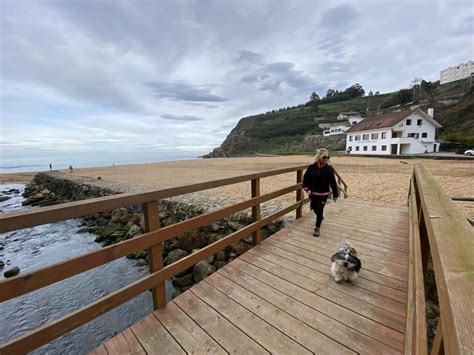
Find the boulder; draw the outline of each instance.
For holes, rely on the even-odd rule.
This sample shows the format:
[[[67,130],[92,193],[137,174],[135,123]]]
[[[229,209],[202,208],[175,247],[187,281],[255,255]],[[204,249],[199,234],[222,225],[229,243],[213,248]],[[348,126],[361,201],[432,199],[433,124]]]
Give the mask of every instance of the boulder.
[[[193,270],[194,276],[194,281],[197,283],[201,281],[211,274],[216,271],[216,267],[213,265],[209,264],[206,260],[202,260],[194,266]]]
[[[173,277],[172,283],[174,284],[172,285],[180,288],[188,286],[193,284],[194,279],[194,275],[193,273],[189,273],[185,275],[180,277]]]
[[[17,266],[15,266],[4,272],[4,277],[7,278],[13,277],[19,274],[20,272],[20,268]]]

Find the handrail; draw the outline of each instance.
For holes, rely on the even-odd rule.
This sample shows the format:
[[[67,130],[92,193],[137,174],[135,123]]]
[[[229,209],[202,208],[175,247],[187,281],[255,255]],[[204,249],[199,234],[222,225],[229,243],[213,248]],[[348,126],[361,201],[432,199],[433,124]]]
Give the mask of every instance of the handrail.
[[[150,260],[155,260],[155,265],[150,265],[150,275],[104,297],[84,307],[0,346],[0,353],[4,354],[30,351],[56,338],[110,310],[147,290],[152,289],[155,308],[165,305],[164,281],[249,234],[253,234],[276,219],[296,209],[296,218],[300,218],[302,204],[308,201],[303,198],[301,179],[306,165],[292,167],[167,189],[137,193],[127,193],[29,210],[0,216],[0,232],[10,231],[82,216],[137,204],[143,203],[147,228],[145,234],[59,263],[14,277],[0,282],[0,301],[11,299],[73,276],[124,256],[132,252],[148,248]],[[252,198],[160,229],[158,218],[158,199],[165,198],[246,181],[252,181]],[[191,230],[224,218],[252,206],[253,223],[168,266],[163,267],[161,249],[164,241]],[[259,195],[260,178],[288,173],[297,171],[296,184],[264,195]],[[255,207],[265,202],[296,190],[296,203],[263,218]],[[258,237],[253,243],[260,242]]]
[[[413,284],[413,290],[408,291],[408,317],[412,317],[413,323],[407,321],[406,342],[413,342],[405,347],[408,353],[419,354],[426,354],[426,331],[417,327],[425,323],[423,279],[426,272],[429,255],[431,254],[436,280],[436,286],[440,310],[440,317],[434,342],[432,353],[461,354],[474,352],[474,319],[471,314],[474,307],[474,301],[472,297],[474,289],[474,233],[472,228],[451,199],[444,191],[441,186],[426,169],[422,164],[415,163],[409,196],[410,214],[410,221],[413,225],[414,231],[410,245],[413,245],[412,273],[409,284]]]

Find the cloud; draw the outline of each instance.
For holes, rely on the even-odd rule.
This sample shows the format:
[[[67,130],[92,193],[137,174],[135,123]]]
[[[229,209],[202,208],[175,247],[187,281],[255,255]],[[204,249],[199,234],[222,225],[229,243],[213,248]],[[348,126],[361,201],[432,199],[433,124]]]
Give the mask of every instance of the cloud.
[[[246,50],[241,50],[238,57],[233,60],[232,61],[233,64],[238,64],[243,62],[256,63],[262,63],[264,59],[264,55],[250,51]]]
[[[168,120],[181,121],[190,122],[201,121],[204,119],[199,117],[188,115],[182,115],[164,114],[165,115],[161,115],[161,117]]]
[[[464,36],[471,35],[471,37],[474,33],[474,14],[463,19],[451,27],[450,35],[455,36]]]
[[[212,94],[212,88],[216,85],[212,85],[198,86],[200,85],[193,86],[183,82],[178,82],[174,83],[154,81],[150,81],[145,84],[153,88],[156,95],[161,98],[167,98],[178,101],[186,101],[209,102],[223,102],[228,99]]]

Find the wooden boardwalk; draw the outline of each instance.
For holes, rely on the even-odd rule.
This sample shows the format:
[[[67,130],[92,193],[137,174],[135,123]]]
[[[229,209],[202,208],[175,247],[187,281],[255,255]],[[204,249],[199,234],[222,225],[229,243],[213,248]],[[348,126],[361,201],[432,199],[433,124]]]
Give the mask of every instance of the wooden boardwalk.
[[[348,199],[328,204],[319,239],[312,236],[314,218],[312,213],[307,213],[300,219],[281,230],[170,302],[165,306],[98,347],[92,353],[158,353],[163,354],[196,353],[275,353],[292,354],[315,353],[343,354],[354,353],[402,353],[404,349],[404,336],[406,322],[408,248],[408,209]],[[353,284],[347,283],[336,284],[330,276],[330,257],[343,239],[349,240],[357,250],[362,262],[360,277]]]

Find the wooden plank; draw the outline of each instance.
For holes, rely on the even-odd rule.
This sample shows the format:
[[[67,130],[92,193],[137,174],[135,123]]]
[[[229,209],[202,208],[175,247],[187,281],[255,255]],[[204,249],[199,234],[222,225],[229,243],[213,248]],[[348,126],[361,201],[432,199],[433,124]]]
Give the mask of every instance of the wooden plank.
[[[218,271],[218,273],[223,275],[233,281],[279,308],[285,310],[293,316],[305,323],[310,327],[335,340],[348,348],[360,353],[400,353],[374,339],[351,328],[335,319],[329,317],[304,303],[304,296],[299,296],[299,300],[295,299],[295,294],[291,293],[287,294],[279,289],[289,291],[285,281],[275,278],[270,286],[258,280],[250,274],[245,273],[241,270],[236,269],[233,265],[228,265]],[[304,290],[294,287],[294,291],[299,295],[304,294]],[[329,349],[326,349],[322,352],[326,353]]]
[[[361,276],[371,279],[371,280],[403,290],[406,286],[406,280],[401,276],[406,274],[406,270],[394,270],[386,266],[368,262],[364,260]],[[318,248],[307,243],[302,243],[293,238],[287,238],[283,241],[277,239],[272,237],[266,242],[277,246],[283,243],[289,244],[293,246],[293,248],[284,244],[284,249],[293,251],[297,254],[307,257],[327,265],[330,265],[330,258],[331,254],[329,253],[325,255],[320,252],[318,254]],[[357,250],[362,250],[355,245],[354,245]],[[334,249],[333,253],[338,250]],[[296,248],[302,249],[298,251]],[[321,237],[317,239],[322,239]]]
[[[224,354],[228,353],[218,344],[176,305],[172,302],[169,302],[166,306],[154,311],[153,314],[187,353],[201,353]]]
[[[160,270],[112,293],[78,310],[49,323],[35,330],[1,345],[0,352],[25,352],[31,350],[44,344],[91,320],[155,286],[169,278],[190,267],[199,261],[212,255],[238,240],[258,229],[268,224],[272,221],[294,210],[300,203],[296,203],[287,207],[282,210],[264,218],[260,221],[249,225],[236,232],[205,247],[196,252],[181,259],[177,262],[167,266]]]
[[[199,298],[193,292],[184,292],[172,301],[179,307],[226,350],[228,352],[233,354],[237,353],[248,354],[257,354],[270,353],[251,338]]]
[[[313,303],[311,306],[321,312],[346,324],[352,328],[378,340],[381,342],[398,350],[402,350],[403,334],[364,317],[351,310],[341,307],[329,300],[322,297],[317,294],[321,287],[313,283],[308,278],[293,272],[278,265],[270,263],[250,255],[249,253],[245,253],[238,258],[257,267],[278,278],[283,279],[313,293]],[[266,277],[271,278],[267,274]],[[236,261],[234,260],[231,265]]]
[[[131,349],[131,353],[136,354],[145,354],[145,352],[143,348],[131,330],[131,328],[128,328],[122,332],[122,334],[126,340],[130,349]]]
[[[159,350],[160,353],[167,354],[186,354],[186,353],[169,333],[165,329],[161,323],[151,314],[133,325],[130,329],[138,340],[143,348],[148,353],[155,353]]]
[[[89,354],[94,355],[108,355],[107,351],[104,345],[102,344],[101,344],[90,352]]]
[[[260,194],[260,179],[254,179],[252,180],[251,181],[251,194],[252,198],[258,197]],[[261,208],[260,204],[258,204],[252,207],[252,222],[256,222],[260,220],[261,218]],[[261,230],[259,229],[252,233],[252,241],[254,246],[257,245],[261,243]]]
[[[277,238],[272,238],[272,240],[277,240],[283,242],[289,239],[296,240],[302,243],[307,243],[311,245],[316,246],[322,251],[320,252],[328,255],[332,255],[339,249],[340,245],[340,241],[329,240],[325,237],[315,238],[309,237],[308,234],[297,233],[293,233],[284,238],[283,237]],[[406,273],[407,265],[406,260],[400,260],[386,257],[382,254],[378,254],[378,256],[373,256],[372,254],[367,253],[365,248],[356,249],[359,257],[363,257],[366,261],[376,264],[382,265],[388,267],[392,267],[396,270],[401,270]]]
[[[309,354],[312,353],[278,330],[239,304],[228,297],[220,291],[203,281],[192,287],[191,291],[245,333],[251,337],[268,351],[272,353],[287,354]]]
[[[431,355],[442,355],[444,354],[443,335],[442,327],[442,323],[440,319],[438,319],[438,322],[434,340],[433,343],[431,351]]]
[[[136,338],[132,335],[135,340],[131,347],[126,337],[125,337],[123,333],[119,333],[118,335],[107,341],[103,344],[106,350],[106,353],[111,354],[126,354],[124,353],[131,354],[146,354],[144,350],[141,346]],[[127,337],[130,339],[130,336]]]
[[[415,163],[415,175],[430,245],[435,272],[442,324],[444,351],[454,354],[474,352],[474,319],[471,315],[474,305],[474,299],[472,295],[474,288],[474,257],[474,231],[463,215],[456,207],[437,181],[431,176],[423,165]]]
[[[391,288],[385,287],[381,290],[379,288],[384,285],[373,283],[372,288],[379,292],[374,292],[360,285],[366,283],[366,279],[360,277],[352,283],[329,283],[328,287],[374,305],[381,308],[397,314],[404,318],[406,309],[406,294],[397,290]],[[325,265],[297,255],[285,251],[265,243],[261,247],[250,250],[249,253],[255,255],[268,261],[282,265],[301,274],[310,274],[312,279],[317,282],[328,284],[328,280],[331,280],[330,269],[329,264]],[[403,303],[397,300],[398,294],[403,298]],[[396,292],[395,296],[391,296],[391,292]]]
[[[303,191],[300,187],[300,189],[296,190],[296,202],[303,200],[304,196]],[[303,170],[298,170],[296,176],[296,183],[298,184],[302,183],[303,179]],[[300,206],[300,207],[296,209],[296,219],[298,219],[302,217],[302,206]]]
[[[340,247],[341,239],[334,238],[335,235],[330,235],[326,232],[325,235],[318,238],[313,238],[312,234],[309,234],[309,230],[300,230],[294,229],[292,230],[288,230],[288,234],[279,233],[273,234],[271,239],[285,241],[296,240],[302,243],[306,243],[331,252],[335,252]],[[361,251],[366,256],[372,258],[381,262],[385,261],[394,264],[406,267],[407,263],[407,254],[397,252],[397,254],[393,256],[392,251],[386,250],[375,250],[371,249],[366,245],[361,244],[357,241],[351,240],[351,242],[357,250]]]
[[[285,311],[289,309],[275,307],[265,299],[258,297],[250,291],[227,278],[221,275],[217,272],[209,276],[205,281],[209,283],[229,297],[267,322],[310,351],[318,353],[324,352],[342,354],[354,354],[354,352],[336,342],[330,338],[315,330]]]
[[[12,213],[0,216],[0,233],[55,222],[72,218],[85,216],[100,212],[109,211],[119,208],[181,195],[206,190],[261,178],[283,174],[299,170],[305,167],[302,165],[250,174],[234,177],[159,190],[153,190],[151,191],[126,193],[91,199],[72,202],[58,205],[43,207],[36,209],[25,211]]]
[[[142,208],[144,213],[145,227],[145,232],[151,232],[160,229],[159,214],[159,201],[151,201],[144,204]],[[163,268],[164,265],[162,252],[163,248],[163,242],[153,245],[148,248],[148,257],[150,273],[153,273]],[[166,298],[165,283],[163,282],[151,289],[154,308],[155,310],[165,305],[167,301]]]
[[[127,255],[132,252],[142,250],[198,227],[208,224],[226,217],[237,212],[250,207],[254,204],[269,200],[286,193],[292,192],[298,188],[298,185],[294,185],[232,206],[180,222],[107,247],[43,268],[30,272],[23,273],[15,277],[0,281],[0,302],[13,298],[62,280]]]

